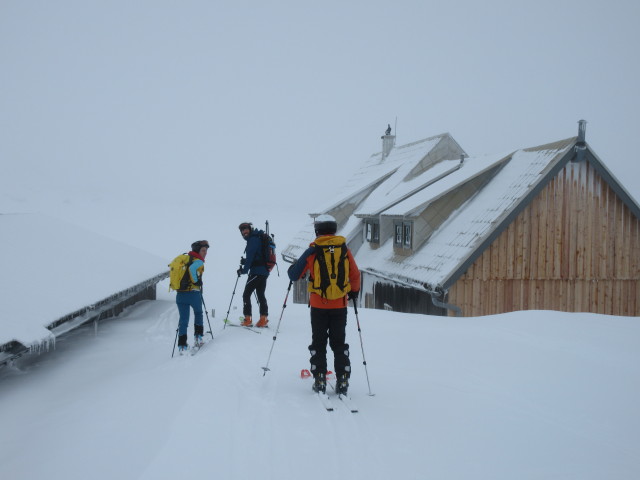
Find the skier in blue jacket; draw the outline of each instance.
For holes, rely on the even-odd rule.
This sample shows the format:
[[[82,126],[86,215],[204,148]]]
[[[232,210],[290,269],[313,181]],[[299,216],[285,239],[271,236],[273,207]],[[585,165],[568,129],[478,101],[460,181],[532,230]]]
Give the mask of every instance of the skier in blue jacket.
[[[204,263],[209,247],[208,241],[204,240],[194,242],[191,246],[191,250],[188,254],[191,259],[189,267],[185,276],[185,288],[177,291],[176,302],[179,313],[178,340],[178,347],[180,352],[184,352],[188,349],[187,340],[187,333],[191,308],[194,312],[194,342],[197,347],[203,345],[203,323],[202,286],[202,275],[204,271]]]
[[[262,231],[253,228],[251,223],[247,222],[243,222],[239,226],[240,233],[247,243],[245,251],[246,256],[242,265],[237,272],[239,276],[243,274],[248,274],[247,282],[243,294],[243,311],[244,319],[241,326],[253,326],[252,317],[252,312],[251,297],[254,291],[256,292],[259,306],[260,319],[255,326],[262,328],[267,326],[268,322],[268,305],[265,293],[269,272],[267,268],[262,245]]]

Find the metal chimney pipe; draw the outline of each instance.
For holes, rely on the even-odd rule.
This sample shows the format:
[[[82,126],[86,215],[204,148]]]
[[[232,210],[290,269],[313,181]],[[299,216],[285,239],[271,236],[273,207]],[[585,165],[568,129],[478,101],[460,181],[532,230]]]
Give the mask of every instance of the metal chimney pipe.
[[[585,120],[580,120],[578,121],[579,127],[578,138],[578,142],[584,143],[586,140],[585,141],[586,135],[586,127],[587,121]]]
[[[580,162],[585,159],[586,149],[586,140],[585,142],[586,134],[586,126],[587,120],[579,120],[578,123],[579,124],[578,139],[575,146],[575,151],[576,155],[575,160],[576,162]]]

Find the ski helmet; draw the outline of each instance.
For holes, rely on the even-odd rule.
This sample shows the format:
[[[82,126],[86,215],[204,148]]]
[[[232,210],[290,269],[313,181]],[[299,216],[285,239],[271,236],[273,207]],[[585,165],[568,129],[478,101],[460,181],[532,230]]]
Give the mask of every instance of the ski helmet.
[[[209,244],[207,240],[200,240],[193,243],[192,242],[191,249],[192,251],[197,253],[201,250],[200,249],[204,247],[209,248]]]
[[[247,228],[250,230],[252,230],[252,223],[250,222],[244,222],[240,224],[238,228],[239,228],[240,232],[241,231],[246,228]]]
[[[318,237],[320,235],[335,234],[337,230],[337,223],[334,217],[330,215],[326,214],[322,214],[315,218],[314,223],[314,227],[315,233]]]

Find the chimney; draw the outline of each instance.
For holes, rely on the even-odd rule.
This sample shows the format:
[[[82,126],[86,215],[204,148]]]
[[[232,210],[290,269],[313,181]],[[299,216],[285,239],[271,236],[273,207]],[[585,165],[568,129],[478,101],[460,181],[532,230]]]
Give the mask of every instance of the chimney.
[[[575,159],[576,162],[580,162],[585,159],[586,147],[586,126],[587,120],[579,120],[578,124],[579,124],[578,138],[575,147],[576,156]]]
[[[389,123],[385,133],[381,138],[383,140],[382,145],[382,159],[386,158],[389,154],[392,149],[395,145],[395,135],[391,135],[391,128]]]
[[[578,142],[584,144],[585,142],[586,131],[586,127],[587,121],[583,119],[578,122],[579,125]]]

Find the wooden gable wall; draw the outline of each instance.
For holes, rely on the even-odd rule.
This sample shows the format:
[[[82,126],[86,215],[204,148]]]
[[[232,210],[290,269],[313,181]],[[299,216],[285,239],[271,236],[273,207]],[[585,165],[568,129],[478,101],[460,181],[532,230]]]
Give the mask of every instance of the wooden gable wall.
[[[640,221],[587,161],[578,163],[568,163],[448,290],[448,302],[461,307],[464,316],[476,316],[502,313],[519,310],[554,310],[630,316],[640,316]]]

